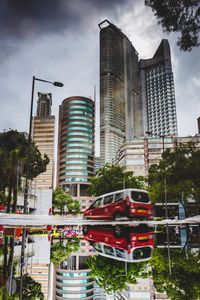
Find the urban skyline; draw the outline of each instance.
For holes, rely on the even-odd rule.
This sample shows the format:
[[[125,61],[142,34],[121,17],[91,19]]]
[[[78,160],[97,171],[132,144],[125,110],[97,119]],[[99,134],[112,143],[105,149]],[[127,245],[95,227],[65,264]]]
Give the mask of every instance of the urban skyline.
[[[30,105],[31,79],[34,74],[42,78],[52,80],[56,79],[62,81],[66,86],[60,90],[54,90],[37,82],[36,90],[46,93],[53,92],[53,114],[58,116],[58,106],[65,97],[74,95],[93,96],[93,89],[94,83],[98,87],[98,35],[99,29],[97,24],[106,18],[123,30],[140,54],[141,59],[151,58],[162,38],[169,38],[171,49],[173,69],[175,78],[175,86],[177,109],[178,131],[180,136],[194,135],[197,131],[197,120],[200,108],[198,98],[200,84],[199,80],[199,48],[194,49],[189,53],[181,52],[175,44],[177,36],[173,33],[169,36],[163,33],[151,11],[140,1],[135,1],[131,4],[127,2],[120,3],[106,3],[98,4],[94,1],[90,5],[90,21],[87,17],[87,4],[83,5],[81,11],[77,10],[77,3],[68,7],[70,1],[63,9],[63,15],[70,17],[61,19],[62,27],[52,29],[48,26],[56,16],[48,17],[48,10],[45,17],[46,25],[38,30],[37,22],[43,22],[38,15],[29,11],[25,18],[21,9],[22,19],[16,14],[15,20],[19,26],[12,28],[7,23],[1,25],[3,30],[7,26],[7,31],[1,30],[2,40],[5,46],[1,48],[1,65],[2,79],[0,85],[2,96],[1,101],[5,103],[4,110],[15,118],[10,118],[2,111],[0,124],[1,130],[12,128],[27,132],[28,124],[28,114]],[[77,18],[72,19],[73,12]],[[9,12],[7,7],[5,14]],[[56,47],[50,46],[56,43]],[[97,92],[97,104],[99,101]],[[16,11],[13,9],[11,15]],[[30,23],[25,22],[30,19]]]

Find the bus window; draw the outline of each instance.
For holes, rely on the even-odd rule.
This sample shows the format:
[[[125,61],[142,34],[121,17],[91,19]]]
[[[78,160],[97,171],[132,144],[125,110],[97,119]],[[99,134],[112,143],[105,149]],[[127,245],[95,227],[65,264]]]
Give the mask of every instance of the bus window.
[[[113,202],[113,195],[109,195],[104,197],[104,203],[103,201],[104,205],[109,204]]]
[[[147,193],[144,193],[136,191],[131,191],[131,197],[133,201],[138,202],[148,203],[150,201],[149,197]]]
[[[92,246],[96,251],[101,252],[102,252],[101,245],[98,243],[91,243]]]
[[[124,199],[124,192],[119,193],[115,194],[115,202],[120,201]]]
[[[91,210],[92,208],[96,208],[100,207],[102,199],[103,198],[99,198],[90,206]]]
[[[116,256],[121,258],[125,258],[126,256],[125,255],[125,251],[120,249],[117,249],[116,247]]]
[[[113,248],[108,246],[104,245],[104,250],[105,254],[109,255],[114,256],[114,252]]]

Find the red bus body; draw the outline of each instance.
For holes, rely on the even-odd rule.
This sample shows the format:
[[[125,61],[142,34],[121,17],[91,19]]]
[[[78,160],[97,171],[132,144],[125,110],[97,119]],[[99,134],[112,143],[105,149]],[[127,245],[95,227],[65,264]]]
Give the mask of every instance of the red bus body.
[[[84,233],[84,239],[90,242],[91,244],[98,253],[98,254],[109,257],[107,256],[109,255],[105,253],[106,251],[105,247],[110,247],[110,254],[113,253],[113,255],[110,255],[110,258],[127,261],[144,261],[150,259],[154,245],[154,233],[152,227],[147,230],[139,232],[134,232],[134,228],[129,230],[126,234],[122,234],[119,236],[116,235],[114,228],[109,228],[90,226],[87,231],[87,233]],[[141,256],[137,259],[132,255],[138,251],[139,249],[141,253],[144,249],[144,253],[147,255],[143,257]],[[119,252],[123,253],[123,258],[118,257],[117,252]]]
[[[126,190],[121,190],[103,195],[97,198],[94,202],[89,208],[84,211],[84,218],[91,219],[98,219],[111,220],[125,216],[125,217],[141,219],[148,219],[152,218],[152,209],[153,207],[147,191],[135,189],[124,189]]]

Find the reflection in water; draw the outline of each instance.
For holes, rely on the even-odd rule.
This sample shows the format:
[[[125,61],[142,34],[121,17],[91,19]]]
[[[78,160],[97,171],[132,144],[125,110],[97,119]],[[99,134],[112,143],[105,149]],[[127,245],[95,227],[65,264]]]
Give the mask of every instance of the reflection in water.
[[[82,228],[78,226],[59,226],[52,228],[27,228],[26,243],[23,270],[23,299],[47,299],[48,293],[52,299],[88,299],[101,300],[108,299],[107,293],[111,295],[109,299],[164,299],[164,293],[168,294],[168,299],[177,300],[195,300],[200,299],[200,227],[197,223],[187,226],[169,226],[167,231],[165,226],[158,226],[154,229],[146,225],[134,226],[86,226]],[[0,299],[19,299],[19,289],[21,260],[22,228],[9,228],[0,226],[0,285]],[[170,264],[171,274],[168,269]]]
[[[136,226],[124,227],[115,226],[109,227],[85,226],[83,229],[85,239],[90,242],[90,243],[98,254],[107,257],[122,261],[133,262],[138,262],[145,261],[150,259],[154,243],[154,239],[153,228],[144,225]]]

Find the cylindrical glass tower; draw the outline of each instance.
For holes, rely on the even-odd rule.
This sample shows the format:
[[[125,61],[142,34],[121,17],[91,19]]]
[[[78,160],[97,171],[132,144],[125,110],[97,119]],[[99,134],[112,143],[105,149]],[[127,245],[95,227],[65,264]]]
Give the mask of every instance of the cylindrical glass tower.
[[[88,98],[79,96],[74,96],[65,99],[59,109],[59,127],[58,150],[58,180],[57,184],[62,187],[66,192],[70,192],[74,197],[87,196],[87,192],[90,176],[94,175],[94,101]]]

